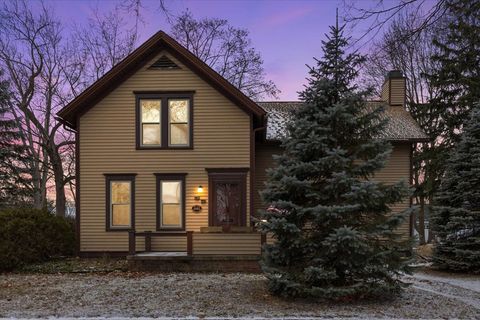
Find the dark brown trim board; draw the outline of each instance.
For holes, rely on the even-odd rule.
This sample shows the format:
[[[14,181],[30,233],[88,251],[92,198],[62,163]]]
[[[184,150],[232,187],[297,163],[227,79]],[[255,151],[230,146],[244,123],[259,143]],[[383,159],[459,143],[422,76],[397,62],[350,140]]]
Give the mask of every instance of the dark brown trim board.
[[[76,125],[76,119],[93,107],[102,99],[152,59],[164,49],[171,54],[235,104],[247,113],[255,115],[257,119],[257,123],[261,124],[266,114],[264,110],[239,90],[193,54],[169,36],[164,31],[159,31],[115,66],[103,76],[84,91],[61,110],[58,112],[58,116],[64,120],[68,125],[72,127]]]
[[[175,92],[159,91],[135,91],[135,131],[136,150],[163,150],[167,149],[184,150],[190,150],[194,148],[194,91],[179,91]],[[189,99],[189,146],[169,146],[169,135],[168,104],[168,99]],[[161,101],[160,111],[161,115],[161,146],[145,146],[141,145],[141,126],[140,121],[141,117],[140,102],[141,99],[157,99]]]
[[[388,83],[388,91],[389,89],[388,96],[388,104],[391,105],[392,105],[391,97],[392,87],[391,88],[392,82],[390,77],[388,80],[389,85]]]
[[[257,132],[260,132],[261,136],[258,138],[261,142],[266,136],[266,128],[265,124],[261,127],[254,128],[253,121],[253,117],[251,117],[250,130],[250,139],[251,137],[250,146],[250,169],[251,167],[250,174],[250,217],[249,226],[252,219],[252,217],[256,217],[255,207],[254,204],[255,192],[259,192],[256,189],[256,185],[255,180],[257,172],[256,171],[256,152],[257,136]]]
[[[78,117],[76,120],[75,147],[75,192],[76,190],[75,199],[75,216],[76,248],[76,255],[79,255],[81,246],[80,245],[80,196],[81,198],[80,189],[80,122]]]
[[[251,167],[250,173],[250,177],[249,181],[250,185],[249,204],[249,208],[250,214],[249,221],[246,222],[246,225],[250,226],[250,221],[252,220],[252,216],[254,216],[254,202],[253,202],[255,186],[254,180],[255,176],[255,133],[253,123],[253,118],[250,114],[250,169]]]
[[[415,144],[411,142],[410,146],[409,161],[410,165],[409,176],[409,181],[410,187],[414,185],[413,166],[413,155]],[[413,238],[414,232],[414,230],[415,216],[413,212],[410,214],[409,221],[409,236]],[[413,196],[412,194],[409,198],[409,201],[410,209],[413,205]]]
[[[205,168],[206,171],[210,174],[230,173],[244,173],[246,174],[250,169],[251,168],[243,167],[237,167],[239,168],[233,167],[228,167],[222,168],[224,167],[220,168]]]
[[[104,174],[105,178],[105,200],[106,208],[105,212],[106,216],[106,231],[108,232],[113,231],[117,232],[118,231],[126,232],[125,231],[135,230],[135,178],[136,174],[132,173],[108,173]],[[131,225],[128,227],[111,227],[111,223],[110,216],[111,216],[110,209],[111,205],[110,200],[110,181],[131,181],[131,206],[130,210],[131,214]]]
[[[154,173],[156,180],[156,231],[184,231],[186,224],[186,177],[187,173]],[[160,206],[161,186],[160,181],[168,181],[170,180],[181,181],[182,183],[182,206],[181,210],[182,216],[182,228],[171,228],[161,227],[160,220],[161,218],[160,213],[161,209]]]
[[[205,168],[208,173],[208,187],[209,219],[209,226],[213,226],[214,216],[214,187],[215,181],[227,181],[236,182],[240,183],[240,187],[242,191],[241,198],[241,209],[240,226],[246,226],[246,211],[247,205],[246,201],[247,187],[247,174],[250,168]]]
[[[79,252],[78,256],[82,258],[100,258],[104,257],[119,258],[124,258],[128,256],[128,252],[126,251],[82,251],[80,252]]]

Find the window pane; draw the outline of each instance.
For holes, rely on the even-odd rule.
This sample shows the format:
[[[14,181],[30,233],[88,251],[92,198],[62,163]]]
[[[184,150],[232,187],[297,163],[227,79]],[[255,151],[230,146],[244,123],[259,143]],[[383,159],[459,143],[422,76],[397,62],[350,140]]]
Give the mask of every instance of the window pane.
[[[163,204],[162,207],[162,225],[165,226],[181,226],[181,206],[178,204]]]
[[[112,195],[111,200],[112,204],[129,204],[130,202],[130,182],[112,181],[111,184],[111,193]]]
[[[112,226],[130,226],[130,204],[123,204],[121,205],[117,204],[113,204],[112,207]]]
[[[177,204],[181,202],[181,182],[179,181],[164,181],[166,182],[162,182],[162,203],[164,203]]]
[[[189,137],[188,124],[171,124],[170,131],[170,144],[173,145],[188,145],[189,143]]]
[[[188,106],[189,100],[185,99],[186,100],[169,100],[169,107],[170,121],[171,123],[180,122],[188,122]]]
[[[141,100],[142,120],[142,122],[160,122],[160,100]]]
[[[160,145],[160,125],[158,124],[143,124],[142,127],[142,132],[143,130],[142,137],[142,144],[145,145]]]

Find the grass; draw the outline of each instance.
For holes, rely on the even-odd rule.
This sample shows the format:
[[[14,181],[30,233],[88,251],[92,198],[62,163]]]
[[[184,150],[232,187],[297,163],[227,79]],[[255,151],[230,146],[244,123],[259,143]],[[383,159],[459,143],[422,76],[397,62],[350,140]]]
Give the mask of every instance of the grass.
[[[96,273],[103,272],[101,273],[114,272],[122,272],[127,271],[127,261],[124,259],[117,259],[106,257],[96,259],[90,258],[86,259],[78,258],[58,258],[45,262],[27,265],[17,270],[18,273],[39,273],[43,274],[64,273]]]

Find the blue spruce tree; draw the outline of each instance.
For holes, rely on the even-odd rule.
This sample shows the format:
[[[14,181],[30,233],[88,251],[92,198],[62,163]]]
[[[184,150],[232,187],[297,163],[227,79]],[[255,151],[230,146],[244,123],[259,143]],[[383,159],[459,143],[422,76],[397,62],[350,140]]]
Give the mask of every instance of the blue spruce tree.
[[[300,95],[306,106],[296,110],[293,121],[288,127],[288,136],[283,142],[284,153],[276,158],[278,166],[269,171],[269,177],[262,195],[264,202],[271,205],[263,214],[264,219],[263,230],[272,234],[276,240],[273,244],[265,246],[262,265],[268,279],[271,293],[283,296],[327,298],[331,299],[356,298],[399,292],[404,285],[398,277],[401,271],[406,271],[405,254],[409,249],[408,242],[402,240],[394,230],[404,221],[405,214],[392,214],[390,206],[402,200],[409,193],[405,182],[387,185],[372,180],[374,173],[382,168],[391,152],[391,145],[380,137],[386,123],[382,117],[383,108],[375,109],[365,103],[368,92],[359,90],[354,82],[358,74],[358,69],[364,58],[356,53],[346,54],[348,39],[343,36],[344,26],[339,28],[337,23],[323,43],[323,59],[316,60],[318,64],[309,71],[308,85]]]
[[[438,239],[434,252],[434,262],[439,268],[455,271],[480,273],[480,104],[472,110],[470,119],[466,124],[459,143],[453,150],[452,154],[447,164],[445,175],[440,186],[440,190],[436,198],[432,218],[432,228]]]

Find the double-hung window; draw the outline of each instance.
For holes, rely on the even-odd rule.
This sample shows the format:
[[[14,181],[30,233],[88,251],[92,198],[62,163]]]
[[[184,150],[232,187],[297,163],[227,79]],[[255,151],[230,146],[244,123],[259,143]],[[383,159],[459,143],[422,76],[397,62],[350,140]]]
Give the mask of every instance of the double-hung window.
[[[106,174],[106,227],[107,231],[125,230],[133,229],[134,225],[134,203],[135,175],[113,174]]]
[[[193,110],[193,93],[172,93],[166,94],[144,93],[137,93],[137,149],[172,149],[193,148]]]
[[[168,145],[172,147],[173,146],[189,146],[189,132],[191,129],[189,125],[189,114],[190,110],[189,103],[190,101],[187,99],[168,99],[169,140]]]
[[[141,112],[141,142],[142,146],[161,146],[161,100],[145,99],[140,100]]]
[[[185,221],[185,174],[155,174],[157,181],[157,230],[184,230]]]

